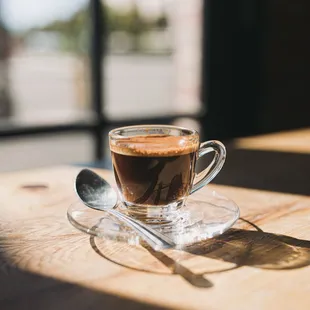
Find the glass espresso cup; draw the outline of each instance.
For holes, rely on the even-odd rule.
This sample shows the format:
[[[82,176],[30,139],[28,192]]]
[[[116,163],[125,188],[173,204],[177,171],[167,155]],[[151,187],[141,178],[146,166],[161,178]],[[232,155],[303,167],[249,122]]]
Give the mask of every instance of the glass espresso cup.
[[[130,214],[141,219],[153,221],[162,220],[168,215],[182,207],[185,203],[187,197],[210,182],[220,171],[225,161],[226,155],[225,147],[221,142],[212,140],[200,144],[198,131],[175,126],[155,125],[143,125],[118,128],[109,132],[109,141],[115,178],[122,203]],[[213,160],[209,166],[200,173],[195,173],[196,164],[199,158],[212,151],[215,153]]]

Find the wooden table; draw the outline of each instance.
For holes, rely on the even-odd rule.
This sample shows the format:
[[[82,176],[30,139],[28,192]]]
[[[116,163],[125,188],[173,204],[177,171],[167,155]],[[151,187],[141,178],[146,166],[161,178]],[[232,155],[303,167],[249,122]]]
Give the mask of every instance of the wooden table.
[[[10,173],[0,174],[0,309],[179,309],[310,309],[310,208],[310,198],[306,196],[218,185],[209,186],[233,199],[240,207],[242,219],[227,233],[219,237],[191,247],[183,252],[172,250],[156,253],[141,247],[132,247],[124,244],[91,237],[78,231],[69,224],[66,217],[67,207],[76,200],[73,188],[73,181],[80,168],[65,166]],[[113,177],[110,171],[96,170],[113,183]],[[195,194],[195,199],[203,199],[205,193],[203,189]]]

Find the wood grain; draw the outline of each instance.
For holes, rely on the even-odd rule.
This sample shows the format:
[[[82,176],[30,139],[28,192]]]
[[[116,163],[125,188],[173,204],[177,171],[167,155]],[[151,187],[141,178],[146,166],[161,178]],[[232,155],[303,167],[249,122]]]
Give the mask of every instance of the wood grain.
[[[93,238],[78,231],[69,224],[66,217],[66,210],[76,199],[73,189],[73,181],[80,168],[72,167],[52,167],[43,169],[0,174],[0,309],[124,309],[252,309],[310,309],[310,232],[309,228],[310,212],[310,197],[283,194],[223,186],[209,186],[231,198],[240,206],[242,219],[228,232],[220,237],[190,246],[183,251],[169,250],[159,253],[140,247],[134,247],[102,239]],[[97,170],[101,175],[113,182],[112,172]],[[204,199],[204,189],[194,194],[193,199]]]

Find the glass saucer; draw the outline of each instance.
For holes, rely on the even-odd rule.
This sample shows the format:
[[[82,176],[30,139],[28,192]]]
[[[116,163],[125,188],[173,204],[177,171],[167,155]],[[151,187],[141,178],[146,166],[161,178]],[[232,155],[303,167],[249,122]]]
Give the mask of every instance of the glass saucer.
[[[190,196],[187,201],[186,206],[173,213],[171,223],[151,225],[152,227],[160,231],[169,237],[179,246],[184,246],[214,237],[219,235],[226,231],[236,222],[239,217],[239,208],[233,201],[213,190],[206,189],[202,198],[199,194]],[[71,224],[78,229],[90,235],[102,238],[107,238],[112,240],[125,242],[131,245],[138,245],[145,242],[131,229],[106,212],[92,209],[85,206],[80,200],[69,207],[67,213],[68,219]],[[126,209],[120,204],[117,208],[122,212],[126,213]]]

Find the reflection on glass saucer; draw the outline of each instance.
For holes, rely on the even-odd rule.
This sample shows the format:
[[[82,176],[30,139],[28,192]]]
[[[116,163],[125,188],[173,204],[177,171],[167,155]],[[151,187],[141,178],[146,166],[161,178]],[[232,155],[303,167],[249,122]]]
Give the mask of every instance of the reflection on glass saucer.
[[[169,237],[179,246],[183,246],[220,235],[232,226],[236,222],[239,217],[239,208],[233,201],[215,191],[210,190],[206,190],[203,195],[203,199],[199,199],[194,195],[187,200],[186,206],[177,211],[172,215],[173,219],[169,224],[152,225],[153,228],[157,229]],[[69,207],[67,213],[68,218],[71,224],[78,229],[93,236],[119,241],[125,242],[131,245],[138,245],[143,242],[135,232],[112,216],[105,212],[91,209],[84,205],[82,202],[78,201]],[[121,205],[119,211],[126,212]]]

